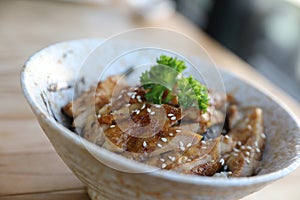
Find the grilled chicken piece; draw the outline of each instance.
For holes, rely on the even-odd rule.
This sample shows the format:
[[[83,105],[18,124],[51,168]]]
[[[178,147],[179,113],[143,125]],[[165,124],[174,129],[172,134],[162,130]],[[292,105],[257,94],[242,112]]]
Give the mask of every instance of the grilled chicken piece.
[[[84,121],[85,123],[81,130],[77,130],[79,129],[76,125],[77,132],[83,135],[81,135],[81,136],[90,141],[100,146],[102,146],[105,141],[105,139],[103,133],[104,130],[107,129],[107,126],[100,126],[98,122],[97,121],[96,116],[93,115],[95,114],[91,114],[82,119],[75,119],[79,121],[77,122]],[[84,114],[82,114],[77,117],[78,118],[84,117]]]
[[[164,131],[162,135],[158,141],[156,146],[155,151],[151,152],[149,156],[156,156],[165,152],[168,151],[182,152],[194,145],[195,145],[199,144],[202,138],[202,136],[193,132],[186,130],[181,129],[177,127],[172,127],[165,131]],[[157,144],[161,144],[162,148],[161,146]]]
[[[195,145],[199,144],[202,138],[202,136],[186,130],[182,130],[178,128],[173,127],[167,131],[163,132],[160,136],[155,138],[157,140],[145,140],[147,145],[151,148],[152,146],[152,151],[147,155],[148,159],[143,162],[146,164],[148,164],[153,166],[162,167],[162,164],[166,165],[167,163],[169,164],[173,162],[181,156],[184,151],[194,145]],[[182,131],[180,132],[175,132],[177,131]]]
[[[236,104],[232,104],[234,105],[230,105],[227,112],[228,124],[228,128],[229,130],[233,129],[236,124],[240,121],[242,116],[239,110],[238,109]]]
[[[116,93],[118,94],[112,98],[112,110],[114,110],[115,111],[120,109],[126,105],[140,103],[145,101],[145,90],[141,87],[133,88],[129,87],[125,87],[120,93],[121,94]]]
[[[221,167],[221,163],[219,161],[221,157],[220,140],[220,138],[216,138],[216,139],[208,141],[204,143],[198,143],[198,144],[191,147],[184,152],[181,157],[179,157],[176,161],[165,167],[167,169],[171,169],[180,173],[189,174],[195,174],[205,176],[210,176],[217,172],[220,168]]]
[[[224,120],[225,120],[225,116],[221,111],[213,109],[211,106],[210,108],[208,108],[206,113],[202,113],[202,111],[195,109],[187,109],[183,111],[181,122],[182,126],[193,130],[197,129],[196,130],[197,133],[202,134],[206,132],[209,127],[219,124],[223,124]]]
[[[222,157],[223,156],[233,151],[234,147],[236,146],[236,142],[230,137],[228,135],[222,136],[221,134],[220,139],[220,146],[221,144],[220,149]]]
[[[231,152],[234,146],[234,142],[232,141],[230,137],[225,137],[221,136],[212,140],[204,141],[197,143],[193,144],[183,152],[183,154],[175,156],[176,160],[174,159],[172,163],[164,162],[168,165],[165,166],[166,169],[170,169],[181,173],[188,174],[194,174],[204,176],[210,176],[214,175],[218,171],[219,171],[221,167],[224,163],[224,160],[222,160],[222,155]]]
[[[138,104],[133,104],[127,108],[123,108],[108,115],[99,118],[98,122],[105,124],[104,122],[106,122],[103,118],[107,119],[112,117],[112,121],[109,121],[110,128],[104,131],[105,137],[113,143],[108,143],[109,145],[113,144],[117,147],[123,149],[123,151],[128,151],[137,153],[144,152],[141,145],[143,141],[153,143],[161,137],[168,137],[163,134],[170,134],[165,132],[181,118],[180,109],[167,105],[159,106],[143,103],[136,103]],[[152,145],[148,145],[147,151],[153,151],[154,149],[149,147]],[[116,152],[121,152],[118,148]]]
[[[72,118],[76,117],[87,109],[87,108],[92,107],[100,108],[109,102],[113,92],[117,93],[119,92],[114,90],[117,89],[121,91],[121,90],[128,86],[126,86],[125,82],[124,84],[120,76],[116,75],[117,76],[112,76],[107,78],[104,82],[99,82],[96,88],[94,87],[89,90],[90,91],[85,92],[79,97],[75,100],[69,103],[62,109],[64,113],[68,116]],[[118,87],[115,86],[118,84]]]
[[[119,76],[113,76],[86,92],[73,102],[70,103],[63,108],[64,113],[73,118],[77,132],[90,141],[102,147],[131,159],[164,169],[171,170],[186,174],[194,174],[204,176],[212,176],[227,167],[232,176],[249,176],[254,174],[261,158],[265,143],[265,137],[263,130],[262,110],[258,108],[248,108],[240,112],[237,107],[237,103],[231,95],[223,96],[219,94],[210,92],[211,103],[206,113],[193,108],[183,110],[177,107],[178,102],[174,100],[173,104],[153,105],[145,100],[145,90],[140,87],[134,88],[127,86],[121,81]],[[226,135],[212,134],[214,129],[221,130],[219,126],[223,124],[225,116],[221,109],[228,104],[227,116],[229,133]],[[212,132],[208,138],[208,131]]]
[[[238,144],[232,153],[231,152],[226,160],[226,164],[229,169],[233,174],[231,175],[237,177],[244,176],[250,176],[256,173],[255,169],[256,170],[261,159],[265,144],[265,135],[263,131],[263,121],[262,110],[259,108],[249,108],[246,113],[244,117],[229,134]]]
[[[184,130],[190,131],[196,133],[201,133],[201,130],[204,129],[204,126],[201,127],[199,123],[188,123],[182,124],[181,122],[180,127],[183,131]]]
[[[216,109],[221,109],[223,107],[227,100],[227,95],[222,93],[209,90],[209,94],[210,102],[211,105],[210,106]]]

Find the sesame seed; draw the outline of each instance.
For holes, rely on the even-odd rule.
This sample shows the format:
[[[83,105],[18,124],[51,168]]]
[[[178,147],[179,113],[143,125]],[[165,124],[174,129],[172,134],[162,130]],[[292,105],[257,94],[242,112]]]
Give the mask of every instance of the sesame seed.
[[[246,161],[249,165],[250,164],[250,160],[248,159],[246,159]]]
[[[180,130],[174,130],[178,133],[182,131]]]
[[[249,124],[248,123],[247,128],[248,130],[252,130],[252,126]]]
[[[185,151],[185,147],[181,146],[180,145],[180,150],[183,151]]]
[[[160,148],[162,148],[162,145],[159,143],[156,145]]]
[[[233,174],[230,170],[228,173],[229,175]]]
[[[151,113],[151,109],[149,108],[147,108],[147,112],[150,113]]]
[[[146,148],[148,146],[146,141],[143,141],[143,147]]]
[[[161,169],[162,167],[163,169],[168,165],[164,163],[161,165]]]
[[[173,156],[168,156],[168,157],[171,161],[175,161],[176,158]]]
[[[129,107],[131,104],[130,105],[129,103],[125,105],[125,107]]]
[[[250,152],[246,151],[245,154],[248,156],[250,156]]]
[[[162,106],[158,104],[153,105],[157,108],[161,108]]]
[[[137,110],[135,111],[137,115],[140,113],[140,110]]]
[[[161,138],[162,141],[166,143],[168,141],[167,138]]]
[[[241,146],[241,149],[244,150],[247,148],[245,146]]]
[[[169,133],[169,137],[170,135],[171,137],[175,135],[173,133]]]
[[[243,145],[242,144],[241,141],[238,141],[237,144],[239,146]]]
[[[258,146],[258,142],[256,140],[254,144],[257,148]]]
[[[170,113],[166,116],[169,116],[170,117],[175,115],[172,113]]]
[[[98,113],[97,118],[101,118],[101,114],[99,114]]]
[[[233,148],[233,151],[236,152],[240,152],[240,150],[236,148]]]
[[[225,163],[225,161],[222,157],[219,162],[222,164],[220,165],[224,165]]]
[[[151,114],[149,115],[155,115],[155,112],[153,111],[149,113]]]
[[[189,162],[192,161],[190,158],[185,161]]]
[[[176,116],[172,116],[174,117],[171,117],[171,120],[176,120]]]
[[[160,158],[161,163],[162,162],[165,162],[165,159],[164,158]]]
[[[114,128],[116,126],[114,125],[110,125],[110,128]]]
[[[262,132],[261,136],[264,140],[266,137],[267,136],[263,133]]]
[[[130,97],[133,99],[137,98],[136,97],[136,95],[134,94]]]
[[[227,135],[224,136],[226,137],[224,138],[229,139],[229,136]]]
[[[183,146],[183,142],[181,141],[179,141],[179,144],[182,148]]]
[[[142,102],[141,96],[139,95],[135,98],[137,98],[138,102]]]
[[[144,103],[141,108],[142,111],[146,106]]]
[[[207,149],[207,147],[205,146],[200,147],[203,149]]]
[[[117,99],[121,99],[122,98],[122,94],[120,94],[117,98]]]
[[[202,140],[201,142],[202,144],[206,144],[206,141]]]
[[[237,153],[233,153],[233,156],[236,157],[239,155]]]
[[[261,152],[259,148],[256,148],[256,152],[260,153]]]
[[[192,143],[188,143],[187,146],[188,148],[192,146]]]
[[[247,146],[246,149],[251,150],[252,150],[252,147],[251,146]]]

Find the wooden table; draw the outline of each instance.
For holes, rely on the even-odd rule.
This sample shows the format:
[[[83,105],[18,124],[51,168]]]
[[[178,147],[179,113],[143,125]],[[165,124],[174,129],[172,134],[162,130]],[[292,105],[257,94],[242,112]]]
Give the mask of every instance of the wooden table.
[[[67,40],[90,37],[107,37],[125,30],[138,27],[153,26],[170,28],[186,34],[198,41],[206,48],[216,63],[225,68],[232,71],[251,82],[269,90],[276,96],[281,99],[300,117],[300,106],[256,72],[244,62],[210,38],[184,18],[178,14],[168,19],[152,22],[134,19],[124,5],[117,5],[115,1],[109,5],[96,6],[64,3],[55,1],[23,1],[1,0],[0,6],[0,111],[0,200],[16,200],[20,199],[37,200],[66,200],[88,200],[84,187],[65,165],[58,156],[38,125],[33,114],[22,95],[19,80],[20,69],[25,60],[34,52],[52,43]],[[299,186],[300,170],[299,169],[287,177],[244,199],[245,200],[281,199],[298,200],[300,196]]]

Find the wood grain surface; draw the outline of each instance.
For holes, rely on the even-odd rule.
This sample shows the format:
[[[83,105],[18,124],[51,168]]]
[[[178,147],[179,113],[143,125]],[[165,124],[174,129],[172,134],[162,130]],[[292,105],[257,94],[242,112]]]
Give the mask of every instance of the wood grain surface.
[[[58,156],[36,121],[34,116],[22,94],[19,82],[19,76],[22,65],[29,56],[38,50],[52,43],[67,40],[96,37],[106,38],[121,31],[139,27],[160,27],[169,28],[184,33],[198,41],[209,53],[216,64],[233,72],[252,83],[268,90],[276,97],[282,99],[296,114],[300,119],[300,112],[299,105],[293,100],[256,72],[244,62],[210,38],[180,15],[176,14],[170,18],[157,21],[146,21],[134,18],[123,1],[113,1],[106,5],[90,5],[65,3],[58,1],[50,1],[2,0],[0,4],[0,122],[0,200],[89,200],[84,187],[65,165]],[[248,200],[283,199],[296,200],[300,199],[299,181],[300,177],[299,169],[287,177],[244,199]]]

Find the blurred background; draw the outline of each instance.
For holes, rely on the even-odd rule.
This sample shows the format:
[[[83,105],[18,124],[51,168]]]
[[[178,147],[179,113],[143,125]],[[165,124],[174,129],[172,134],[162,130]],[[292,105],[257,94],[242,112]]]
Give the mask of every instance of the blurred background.
[[[93,37],[97,35],[92,32],[98,29],[93,26],[97,25],[106,27],[105,33],[110,33],[114,34],[119,31],[146,25],[151,26],[156,23],[147,23],[147,21],[161,21],[163,25],[163,19],[168,18],[167,24],[172,21],[173,15],[176,11],[184,16],[191,22],[224,46],[229,49],[294,98],[299,102],[300,100],[300,0],[61,0],[25,1],[26,3],[19,3],[24,1],[20,0],[0,0],[0,15],[8,21],[1,25],[2,30],[0,34],[6,34],[7,38],[20,33],[13,33],[8,27],[12,24],[18,21],[23,27],[18,31],[24,31],[30,33],[43,33],[36,36],[35,41],[43,35],[47,35],[49,27],[57,27],[60,31],[68,34],[69,38],[61,37],[57,34],[51,36],[58,40],[75,39],[75,37]],[[53,13],[42,11],[43,7],[48,5],[46,3],[52,2],[54,8],[56,4],[57,16]],[[83,29],[77,29],[76,23],[84,24]],[[124,9],[131,13],[126,17],[122,17],[124,14]],[[117,5],[118,9],[110,9],[110,5]],[[35,30],[25,30],[27,25]],[[133,23],[129,16],[133,17],[137,20]],[[47,21],[54,24],[46,25],[43,20]],[[59,18],[63,12],[66,18]],[[72,16],[80,21],[72,21]],[[28,20],[35,17],[39,19],[28,21]],[[23,12],[17,15],[12,12]],[[111,16],[110,19],[104,20],[107,16]],[[68,28],[68,27],[75,28],[74,31]],[[90,15],[85,13],[93,11]],[[117,19],[122,18],[122,23]],[[21,5],[25,8],[17,8]],[[40,12],[44,12],[42,16]],[[77,16],[73,15],[77,12]]]
[[[177,10],[219,42],[228,48],[252,66],[278,86],[300,102],[300,0],[204,0],[176,0]]]
[[[166,28],[186,34],[205,47],[217,65],[236,74],[240,77],[263,89],[267,90],[286,104],[300,117],[299,103],[300,99],[300,0],[0,0],[0,127],[0,200],[28,199],[67,200],[88,200],[84,186],[68,169],[63,163],[39,127],[33,114],[23,96],[20,85],[20,72],[25,61],[35,52],[51,44],[68,40],[75,40],[85,38],[107,38],[124,31],[131,29],[145,27],[159,27]],[[297,172],[284,179],[245,199],[250,200],[270,199],[275,200],[287,199],[292,200],[299,200],[300,194],[299,186],[300,168]],[[266,77],[276,85],[299,102],[295,102],[259,75],[261,74]],[[190,46],[180,43],[186,51],[195,52]],[[260,72],[255,74],[254,69]]]
[[[232,51],[283,90],[300,102],[300,0],[124,0],[123,3],[127,4],[136,18],[141,18],[149,21],[172,17],[173,12],[177,11],[224,46]],[[102,4],[117,3],[117,0],[64,0],[68,2],[77,2],[104,5]]]

